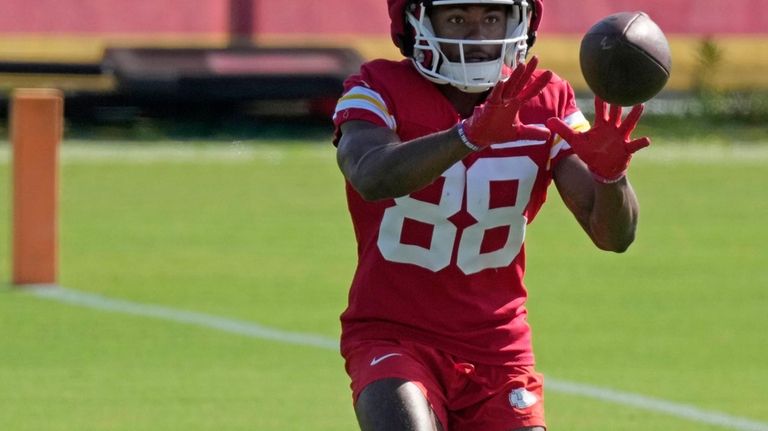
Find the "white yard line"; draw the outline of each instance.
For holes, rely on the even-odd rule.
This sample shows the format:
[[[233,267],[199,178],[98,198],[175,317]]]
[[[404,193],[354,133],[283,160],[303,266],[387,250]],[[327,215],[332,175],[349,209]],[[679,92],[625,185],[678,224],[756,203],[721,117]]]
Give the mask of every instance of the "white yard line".
[[[256,324],[251,322],[221,317],[213,315],[175,309],[169,307],[108,298],[103,296],[49,285],[26,287],[25,291],[39,298],[102,311],[145,317],[206,328],[257,339],[263,339],[290,344],[338,351],[339,346],[337,340],[319,335],[285,331]],[[717,426],[727,429],[745,431],[768,431],[768,423],[762,422],[661,399],[547,377],[547,390],[554,392],[578,396],[667,415],[698,423]]]
[[[768,423],[761,422],[716,411],[705,410],[689,405],[646,396],[583,384],[548,378],[545,379],[546,390],[588,398],[668,415],[699,423],[717,426],[727,429],[746,431],[768,431]]]
[[[109,298],[94,294],[53,286],[52,285],[30,287],[28,291],[38,297],[78,306],[104,311],[152,318],[186,324],[254,338],[276,341],[283,343],[337,350],[339,346],[338,341],[322,336],[284,331],[259,325],[254,323],[216,316],[202,313],[180,310],[168,307]]]

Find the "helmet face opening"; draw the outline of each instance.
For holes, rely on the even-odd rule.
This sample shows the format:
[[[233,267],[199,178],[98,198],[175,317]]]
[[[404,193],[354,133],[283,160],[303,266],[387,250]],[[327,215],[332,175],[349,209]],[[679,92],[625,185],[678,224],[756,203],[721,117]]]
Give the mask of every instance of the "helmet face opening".
[[[530,10],[528,0],[477,0],[433,0],[428,7],[424,2],[413,3],[405,11],[405,19],[415,35],[411,59],[421,74],[431,81],[440,84],[450,84],[463,91],[472,93],[485,91],[491,88],[499,81],[506,78],[510,70],[525,59],[528,47]],[[498,39],[452,39],[437,35],[430,17],[430,11],[435,7],[453,5],[500,5],[506,8],[506,25],[504,37]],[[498,58],[479,61],[471,58],[470,52],[480,50],[499,52]]]

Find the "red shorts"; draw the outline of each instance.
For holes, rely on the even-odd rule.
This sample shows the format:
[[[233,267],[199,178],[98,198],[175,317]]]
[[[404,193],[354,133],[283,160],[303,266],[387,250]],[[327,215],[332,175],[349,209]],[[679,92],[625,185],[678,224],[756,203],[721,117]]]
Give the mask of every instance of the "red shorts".
[[[365,386],[375,381],[386,378],[399,378],[413,382],[420,388],[446,431],[505,431],[534,426],[545,426],[543,395],[543,376],[535,371],[534,366],[493,366],[471,363],[418,343],[388,340],[362,342],[345,348],[346,369],[352,380],[351,385],[355,402]]]

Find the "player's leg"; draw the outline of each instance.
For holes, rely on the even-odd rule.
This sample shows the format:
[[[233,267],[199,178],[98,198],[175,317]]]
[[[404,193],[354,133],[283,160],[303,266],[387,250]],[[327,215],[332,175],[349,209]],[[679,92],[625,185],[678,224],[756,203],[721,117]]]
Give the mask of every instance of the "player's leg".
[[[416,384],[397,378],[387,378],[368,384],[360,394],[355,405],[355,410],[361,431],[442,431],[443,429],[435,414],[421,390]]]
[[[441,431],[447,428],[447,415],[444,383],[446,369],[454,373],[453,364],[445,364],[446,357],[435,350],[417,343],[400,340],[367,340],[351,344],[343,345],[342,352],[346,361],[345,367],[351,378],[351,385],[355,410],[362,431],[387,431],[391,430],[414,431]]]

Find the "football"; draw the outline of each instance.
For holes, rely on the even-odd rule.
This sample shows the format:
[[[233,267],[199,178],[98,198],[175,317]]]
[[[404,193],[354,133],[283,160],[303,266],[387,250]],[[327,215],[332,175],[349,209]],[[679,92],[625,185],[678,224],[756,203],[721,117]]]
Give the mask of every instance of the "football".
[[[671,55],[668,41],[659,26],[645,12],[621,12],[603,18],[590,28],[583,38],[580,47],[580,66],[584,79],[593,93],[607,102],[624,106],[630,106],[645,102],[660,92],[668,81],[671,70]]]

